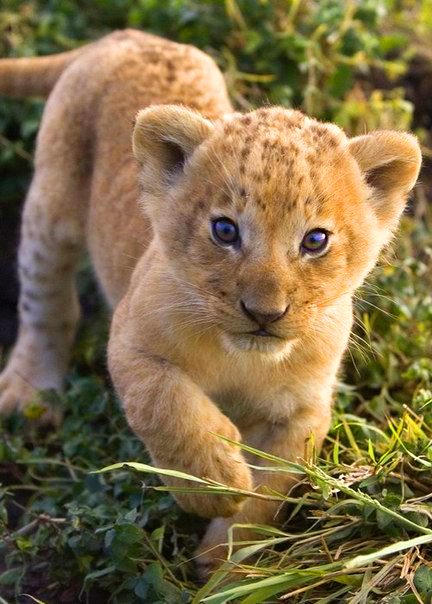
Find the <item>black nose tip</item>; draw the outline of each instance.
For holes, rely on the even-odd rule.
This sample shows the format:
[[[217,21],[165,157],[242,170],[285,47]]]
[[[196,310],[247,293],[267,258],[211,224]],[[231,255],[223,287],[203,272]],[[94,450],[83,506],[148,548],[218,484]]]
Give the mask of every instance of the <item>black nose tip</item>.
[[[257,322],[261,326],[267,325],[276,321],[283,317],[286,313],[288,309],[288,305],[282,310],[276,310],[273,312],[264,313],[248,306],[241,300],[240,302],[243,312],[251,319]]]

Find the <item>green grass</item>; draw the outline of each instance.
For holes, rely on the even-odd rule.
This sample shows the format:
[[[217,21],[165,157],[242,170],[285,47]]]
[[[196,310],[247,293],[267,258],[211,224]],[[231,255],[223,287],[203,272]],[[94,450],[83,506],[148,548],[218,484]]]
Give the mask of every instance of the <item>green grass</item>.
[[[289,521],[280,529],[262,529],[264,541],[245,544],[206,586],[195,585],[191,558],[206,523],[181,512],[154,474],[124,466],[101,474],[92,473],[117,462],[149,462],[140,442],[131,434],[109,386],[104,358],[105,317],[91,313],[81,330],[65,395],[55,401],[65,408],[65,420],[58,432],[40,432],[17,416],[4,422],[0,440],[0,523],[3,539],[0,545],[0,602],[32,602],[30,595],[47,603],[85,601],[122,603],[241,602],[307,602],[392,603],[431,602],[432,590],[431,554],[432,550],[432,300],[431,296],[432,234],[424,225],[406,217],[397,243],[398,257],[380,267],[359,295],[357,324],[336,399],[333,425],[319,458],[311,454],[298,488],[288,496],[272,494],[287,502]],[[269,466],[292,467],[283,460],[268,460]],[[206,488],[217,492],[221,488],[210,484]],[[245,554],[256,552],[252,562]]]

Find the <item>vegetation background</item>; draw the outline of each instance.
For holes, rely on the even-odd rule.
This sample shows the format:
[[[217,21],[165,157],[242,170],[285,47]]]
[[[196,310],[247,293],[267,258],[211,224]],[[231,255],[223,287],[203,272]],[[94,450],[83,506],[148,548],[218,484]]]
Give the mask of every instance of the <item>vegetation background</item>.
[[[333,120],[354,135],[380,126],[416,130],[426,155],[421,181],[391,254],[359,294],[357,324],[336,399],[333,427],[319,460],[311,452],[302,486],[286,498],[291,514],[282,531],[267,530],[265,543],[260,545],[256,563],[242,563],[243,551],[233,557],[238,582],[223,583],[222,573],[200,589],[195,583],[189,560],[206,524],[182,513],[153,476],[125,469],[95,475],[92,471],[119,461],[146,461],[142,446],[129,431],[109,384],[103,355],[108,321],[85,259],[79,277],[84,314],[64,397],[51,397],[66,410],[64,424],[56,433],[36,431],[31,421],[38,413],[37,400],[25,420],[14,416],[0,426],[0,603],[26,602],[107,604],[212,602],[330,602],[407,604],[432,601],[432,297],[432,260],[430,147],[432,120],[432,0],[93,0],[2,0],[0,11],[0,56],[31,56],[71,49],[117,28],[136,27],[197,46],[211,54],[224,71],[233,101],[241,111],[270,102],[300,108],[319,118]],[[16,329],[16,296],[15,259],[20,209],[30,179],[35,136],[43,108],[41,100],[0,100],[0,345],[5,359]]]

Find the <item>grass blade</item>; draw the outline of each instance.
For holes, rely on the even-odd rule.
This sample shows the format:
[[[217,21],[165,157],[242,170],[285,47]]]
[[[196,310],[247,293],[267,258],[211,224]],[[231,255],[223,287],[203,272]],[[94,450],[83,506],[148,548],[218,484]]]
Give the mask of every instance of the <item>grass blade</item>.
[[[399,541],[389,546],[387,546],[369,554],[358,556],[345,563],[345,568],[354,568],[366,565],[376,560],[395,553],[399,553],[407,549],[428,543],[432,543],[432,533],[403,541]]]

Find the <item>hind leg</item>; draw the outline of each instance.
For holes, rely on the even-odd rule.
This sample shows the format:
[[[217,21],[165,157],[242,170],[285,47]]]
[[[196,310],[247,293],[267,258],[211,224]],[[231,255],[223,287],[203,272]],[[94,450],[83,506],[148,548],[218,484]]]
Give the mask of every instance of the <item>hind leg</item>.
[[[82,157],[86,157],[78,136],[67,130],[67,123],[60,126],[55,118],[59,111],[55,104],[46,110],[47,117],[41,127],[36,155],[35,175],[24,208],[18,261],[20,286],[18,339],[6,367],[0,377],[0,414],[8,415],[15,410],[24,410],[31,403],[38,400],[38,391],[46,389],[60,390],[67,365],[70,347],[73,341],[79,310],[74,280],[76,264],[84,239],[84,220],[86,196],[86,167]],[[41,419],[45,421],[55,421],[59,419],[53,411],[46,408]]]

